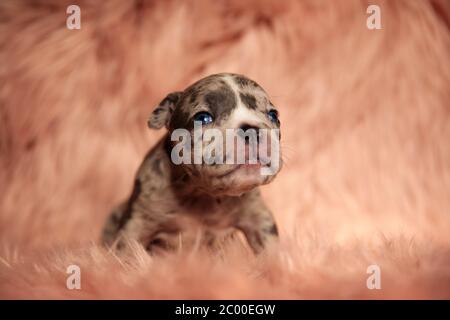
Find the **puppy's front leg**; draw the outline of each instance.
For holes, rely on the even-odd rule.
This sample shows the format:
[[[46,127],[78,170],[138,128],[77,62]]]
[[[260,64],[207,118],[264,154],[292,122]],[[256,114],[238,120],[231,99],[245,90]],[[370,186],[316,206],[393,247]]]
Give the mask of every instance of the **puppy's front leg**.
[[[278,232],[276,224],[271,212],[265,205],[262,200],[258,191],[252,191],[251,194],[244,196],[240,212],[239,211],[236,227],[243,232],[252,250],[257,254],[261,252],[265,248],[267,244],[278,239]]]
[[[136,214],[136,216],[127,221],[123,228],[120,230],[118,232],[116,240],[112,245],[117,250],[122,250],[128,247],[128,244],[133,241],[135,241],[143,246],[147,251],[154,237],[157,233],[159,229],[159,224],[154,221],[146,219],[143,217]]]

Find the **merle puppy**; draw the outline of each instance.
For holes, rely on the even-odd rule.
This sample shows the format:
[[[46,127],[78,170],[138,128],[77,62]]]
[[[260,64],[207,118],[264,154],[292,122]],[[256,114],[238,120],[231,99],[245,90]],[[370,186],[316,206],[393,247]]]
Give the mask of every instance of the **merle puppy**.
[[[134,240],[142,244],[148,251],[173,249],[199,243],[213,245],[220,236],[236,230],[242,231],[254,253],[260,252],[270,240],[278,237],[277,227],[271,213],[262,200],[257,186],[272,182],[281,167],[281,156],[277,155],[280,164],[271,174],[261,175],[261,163],[251,164],[207,163],[195,164],[184,163],[175,165],[171,157],[173,147],[178,143],[170,138],[175,129],[184,129],[194,136],[194,121],[200,121],[203,128],[214,128],[223,132],[227,129],[257,130],[264,129],[279,129],[278,112],[263,89],[255,82],[241,75],[225,73],[208,76],[200,80],[181,92],[170,93],[155,109],[148,120],[148,127],[156,129],[166,127],[169,133],[147,154],[136,175],[133,190],[128,200],[115,209],[108,219],[103,231],[102,239],[105,244],[119,249],[124,248],[127,241]]]

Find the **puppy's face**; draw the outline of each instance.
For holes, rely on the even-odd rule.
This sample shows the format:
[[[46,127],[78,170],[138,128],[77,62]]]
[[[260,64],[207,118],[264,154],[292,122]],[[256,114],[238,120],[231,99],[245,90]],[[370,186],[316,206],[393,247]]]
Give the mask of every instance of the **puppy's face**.
[[[182,92],[175,92],[168,95],[153,112],[148,123],[151,128],[159,128],[165,125],[168,129],[171,137],[172,156],[181,155],[186,161],[176,162],[190,175],[196,186],[213,195],[239,195],[261,185],[272,181],[281,168],[281,153],[279,147],[279,127],[278,112],[263,89],[255,82],[243,76],[234,74],[215,74],[202,79],[192,85]],[[178,139],[181,133],[189,134],[189,139]]]

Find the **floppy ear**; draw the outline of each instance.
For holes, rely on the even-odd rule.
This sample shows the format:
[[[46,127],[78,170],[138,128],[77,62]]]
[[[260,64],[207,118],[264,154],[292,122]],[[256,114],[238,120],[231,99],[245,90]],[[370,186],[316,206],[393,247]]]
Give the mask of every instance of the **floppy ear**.
[[[159,129],[164,126],[168,127],[168,125],[175,107],[179,100],[181,96],[182,92],[174,92],[167,95],[160,103],[155,109],[150,116],[148,123],[148,128]]]

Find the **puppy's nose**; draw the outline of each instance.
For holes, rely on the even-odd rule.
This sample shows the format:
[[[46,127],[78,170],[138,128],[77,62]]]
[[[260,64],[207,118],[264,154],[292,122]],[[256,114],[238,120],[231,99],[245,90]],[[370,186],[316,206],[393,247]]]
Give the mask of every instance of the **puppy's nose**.
[[[256,142],[259,142],[259,128],[255,126],[250,124],[244,123],[238,128],[242,130],[244,134],[243,138],[244,138],[246,143],[248,144],[250,141],[250,136],[251,134],[255,134]],[[247,132],[247,130],[249,130],[252,129],[254,130]]]
[[[246,131],[250,129],[254,129],[257,133],[259,129],[259,128],[253,125],[245,123],[246,124],[242,124],[239,128],[245,132]]]

